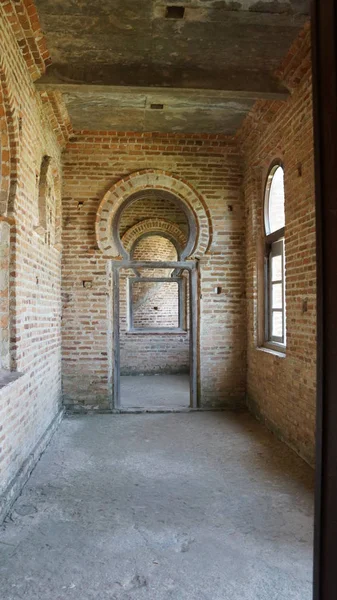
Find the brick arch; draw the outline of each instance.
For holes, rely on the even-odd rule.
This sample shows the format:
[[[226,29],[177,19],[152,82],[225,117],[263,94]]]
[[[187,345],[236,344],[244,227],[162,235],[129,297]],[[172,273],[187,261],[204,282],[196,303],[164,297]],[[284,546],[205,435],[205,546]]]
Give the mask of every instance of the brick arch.
[[[18,147],[19,123],[15,121],[15,111],[14,104],[9,89],[8,80],[4,63],[1,59],[1,44],[0,47],[0,216],[9,216],[13,214],[18,180]]]
[[[118,216],[124,203],[131,197],[136,197],[137,194],[144,194],[148,191],[153,196],[162,197],[169,194],[175,198],[183,207],[195,224],[194,238],[188,256],[199,257],[206,253],[211,243],[211,224],[208,211],[199,193],[186,181],[170,173],[159,170],[149,169],[135,172],[120,180],[112,186],[103,198],[98,208],[96,218],[96,237],[98,246],[104,255],[111,258],[115,258],[121,255],[123,248],[120,242],[116,225],[118,220]]]
[[[181,251],[186,244],[187,240],[186,234],[174,223],[168,220],[152,218],[154,219],[145,219],[136,224],[128,229],[124,234],[121,241],[126,251],[129,253],[137,240],[145,235],[152,234],[156,234],[160,235],[165,234],[170,238],[173,238]]]

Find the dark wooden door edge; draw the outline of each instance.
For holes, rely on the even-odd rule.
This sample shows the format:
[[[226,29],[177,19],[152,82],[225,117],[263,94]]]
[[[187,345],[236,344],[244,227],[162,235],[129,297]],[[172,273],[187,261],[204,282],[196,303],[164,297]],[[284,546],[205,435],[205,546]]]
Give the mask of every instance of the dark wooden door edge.
[[[313,83],[314,103],[315,168],[316,184],[317,260],[317,308],[318,312],[317,321],[318,332],[317,343],[317,391],[316,484],[314,561],[314,600],[337,600],[337,571],[336,567],[337,545],[337,0],[312,0]]]

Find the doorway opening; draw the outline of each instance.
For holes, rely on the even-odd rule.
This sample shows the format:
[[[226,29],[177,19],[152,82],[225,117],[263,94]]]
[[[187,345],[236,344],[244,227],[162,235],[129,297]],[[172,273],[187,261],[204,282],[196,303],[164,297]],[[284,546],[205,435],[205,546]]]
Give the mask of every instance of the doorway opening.
[[[119,411],[169,411],[194,409],[198,407],[197,393],[198,275],[198,256],[207,249],[208,244],[200,232],[199,220],[203,218],[203,207],[198,205],[198,222],[195,212],[184,199],[168,191],[157,188],[159,174],[155,174],[157,186],[153,189],[147,188],[150,175],[146,172],[146,187],[128,196],[116,206],[112,215],[110,208],[104,209],[110,216],[103,219],[101,244],[109,243],[110,260],[113,289],[110,315],[112,326],[111,363],[112,409]],[[137,174],[137,186],[143,175]],[[184,192],[186,184],[179,182]],[[193,192],[189,190],[189,199],[193,198]],[[97,232],[101,233],[100,223]]]
[[[186,270],[158,268],[139,268],[132,273],[122,270],[120,274],[120,335],[121,367],[121,408],[139,408],[180,409],[189,407],[190,403],[189,389],[190,361],[189,335],[190,331],[188,299],[189,274]],[[137,257],[149,243],[160,247],[165,246],[173,255],[176,251],[171,241],[159,236],[153,236],[137,246]]]
[[[149,410],[170,411],[197,408],[196,363],[195,343],[197,331],[196,308],[196,286],[197,278],[196,263],[192,261],[178,261],[154,262],[132,260],[117,264],[113,261],[114,308],[113,312],[114,326],[114,381],[113,408],[121,410]]]

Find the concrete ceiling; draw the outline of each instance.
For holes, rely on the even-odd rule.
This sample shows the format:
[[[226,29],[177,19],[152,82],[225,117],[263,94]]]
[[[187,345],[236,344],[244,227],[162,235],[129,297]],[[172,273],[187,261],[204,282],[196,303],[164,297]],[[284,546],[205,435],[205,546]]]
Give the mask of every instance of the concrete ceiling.
[[[286,98],[287,90],[272,76],[308,16],[310,0],[241,0],[241,2],[217,0],[187,0],[166,3],[158,0],[50,0],[35,0],[53,63],[43,78],[36,84],[39,89],[58,90],[63,93],[75,129],[135,131],[161,131],[234,133],[257,98]],[[167,7],[185,7],[183,19],[167,18]]]

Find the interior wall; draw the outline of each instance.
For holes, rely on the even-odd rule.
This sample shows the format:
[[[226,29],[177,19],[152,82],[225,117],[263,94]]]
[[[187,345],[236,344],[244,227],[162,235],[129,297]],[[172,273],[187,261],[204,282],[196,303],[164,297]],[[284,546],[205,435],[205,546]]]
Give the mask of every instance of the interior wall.
[[[161,333],[140,332],[134,333],[128,332],[127,321],[127,292],[128,278],[135,275],[131,272],[122,271],[120,275],[120,347],[121,375],[152,374],[172,374],[189,372],[189,330],[178,333]],[[172,298],[167,298],[167,290],[164,298],[157,295],[150,294],[150,300],[144,307],[147,313],[155,305],[161,306],[163,302],[167,305]],[[148,318],[143,325],[148,326]]]
[[[246,210],[246,265],[248,344],[247,349],[247,398],[250,409],[284,440],[310,463],[314,463],[316,380],[316,281],[314,168],[310,38],[310,31],[307,26],[291,49],[280,70],[292,93],[287,103],[273,102],[258,102],[244,124],[238,136],[244,159],[244,175],[243,186]],[[287,340],[285,356],[258,347],[259,294],[263,294],[263,290],[258,288],[258,267],[263,235],[263,204],[265,180],[269,166],[273,160],[278,158],[283,161],[285,177],[285,244],[286,266],[286,330]]]
[[[178,333],[131,332],[129,324],[128,283],[136,274],[132,271],[120,270],[120,361],[122,375],[189,373],[189,330]],[[133,309],[134,319],[138,321],[138,326],[145,328],[167,326],[167,322],[176,323],[170,325],[178,328],[178,287],[176,283],[142,283],[133,288]],[[167,239],[158,235],[152,235],[140,239],[133,251],[133,260],[177,261],[177,251],[173,244]],[[146,277],[170,277],[173,269],[138,269],[139,275]],[[190,298],[186,294],[186,304]],[[185,321],[188,322],[188,314]]]
[[[18,493],[43,445],[43,436],[59,414],[61,406],[61,288],[61,254],[53,243],[57,232],[53,229],[51,238],[47,240],[35,230],[39,223],[38,198],[38,188],[41,160],[46,154],[52,158],[55,172],[61,177],[60,145],[50,125],[40,96],[34,89],[31,77],[14,33],[20,31],[12,6],[0,4],[0,81],[2,88],[0,107],[0,140],[4,143],[6,130],[10,133],[8,148],[1,147],[2,177],[11,177],[12,184],[10,190],[7,216],[2,212],[1,219],[6,220],[10,228],[9,249],[1,259],[1,327],[8,322],[10,342],[9,370],[0,370],[0,520],[7,508],[7,502]],[[6,307],[4,289],[7,280],[9,287],[9,315]],[[55,195],[50,212],[54,216],[60,208]],[[26,32],[28,36],[29,20],[25,20]],[[25,56],[29,56],[29,47],[25,45]],[[3,179],[1,186],[3,201],[4,197]],[[53,217],[54,229],[57,219]],[[29,64],[34,67],[33,59]]]
[[[244,216],[242,196],[240,192],[241,176],[241,161],[236,141],[227,136],[178,134],[97,132],[93,134],[82,130],[69,143],[64,158],[64,180],[63,286],[64,302],[63,325],[63,379],[65,403],[70,406],[87,404],[91,406],[108,407],[111,393],[109,386],[109,359],[107,335],[107,324],[110,318],[109,308],[111,288],[107,275],[106,260],[97,249],[94,224],[97,208],[106,191],[122,177],[142,169],[161,169],[175,174],[191,183],[204,200],[214,227],[212,243],[208,253],[200,261],[200,324],[198,348],[199,353],[200,397],[203,406],[218,406],[237,407],[243,405],[245,396],[245,322],[244,273]],[[215,288],[220,288],[221,293],[217,293]]]
[[[133,312],[133,326],[139,329],[159,327],[158,328],[179,328],[179,318],[178,283],[174,281],[156,282],[147,282],[136,282],[132,285],[132,289],[130,295],[130,304],[132,296]]]
[[[167,199],[164,201],[159,199],[153,198],[148,199],[144,198],[129,205],[122,213],[121,218],[119,231],[121,239],[129,228],[143,220],[151,218],[163,219],[168,220],[178,225],[181,230],[187,235],[188,225],[186,216],[179,207],[173,202]]]

